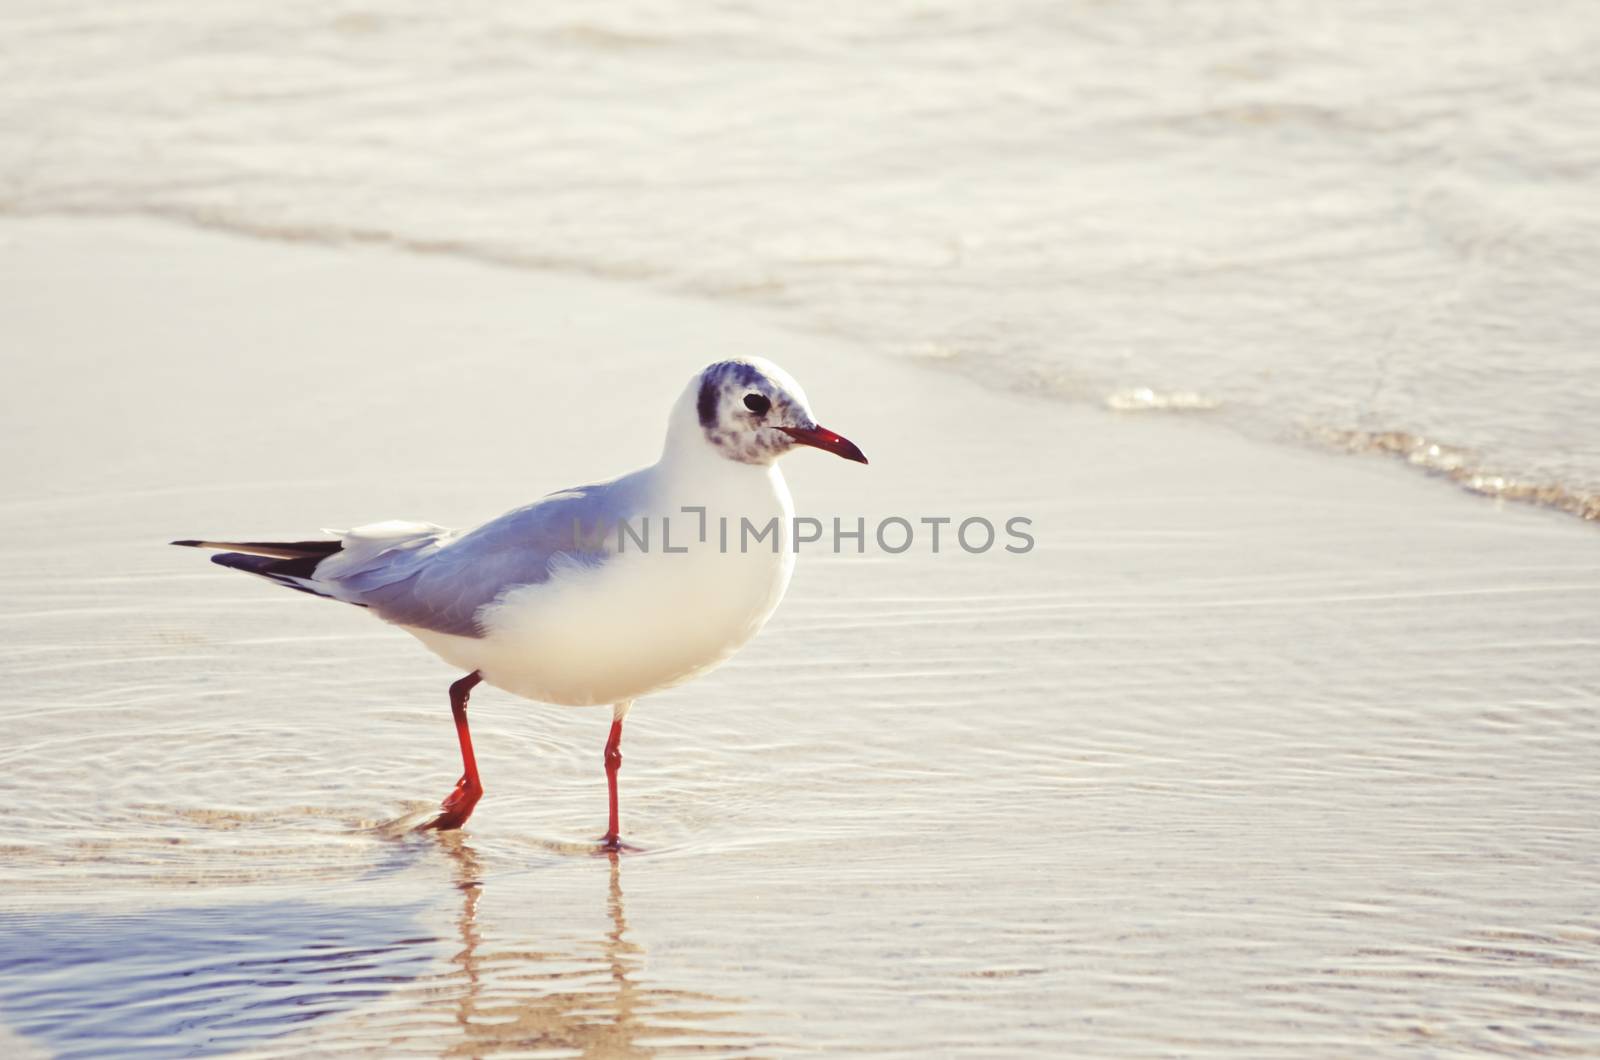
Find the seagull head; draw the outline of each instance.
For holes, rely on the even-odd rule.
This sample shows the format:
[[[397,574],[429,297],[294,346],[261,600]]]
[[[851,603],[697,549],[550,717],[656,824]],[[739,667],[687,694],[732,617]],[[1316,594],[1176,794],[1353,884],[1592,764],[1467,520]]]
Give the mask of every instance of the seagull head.
[[[719,361],[703,369],[690,383],[681,401],[679,416],[686,420],[692,415],[698,436],[723,458],[747,464],[769,464],[796,446],[811,446],[866,465],[867,459],[854,443],[816,423],[802,388],[788,373],[770,361],[752,357]]]

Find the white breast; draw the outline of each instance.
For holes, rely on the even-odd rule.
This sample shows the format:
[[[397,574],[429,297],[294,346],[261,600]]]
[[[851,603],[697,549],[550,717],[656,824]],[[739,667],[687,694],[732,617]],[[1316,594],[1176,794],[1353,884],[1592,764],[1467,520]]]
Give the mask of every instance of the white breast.
[[[529,699],[568,705],[616,703],[684,682],[719,665],[760,630],[784,595],[794,564],[788,535],[793,503],[777,469],[764,468],[759,476],[740,474],[716,486],[713,497],[663,489],[663,498],[677,495],[708,507],[706,541],[699,542],[700,519],[671,503],[660,503],[650,521],[650,548],[642,552],[628,539],[622,552],[595,568],[569,564],[558,568],[548,582],[516,588],[477,615],[486,636],[470,638],[406,627],[427,646],[460,669],[480,671],[488,683]],[[779,535],[741,550],[739,527],[744,517],[759,527],[775,517]],[[672,546],[686,552],[665,552],[661,538],[662,519],[670,519]],[[719,518],[729,519],[728,547],[721,547]]]

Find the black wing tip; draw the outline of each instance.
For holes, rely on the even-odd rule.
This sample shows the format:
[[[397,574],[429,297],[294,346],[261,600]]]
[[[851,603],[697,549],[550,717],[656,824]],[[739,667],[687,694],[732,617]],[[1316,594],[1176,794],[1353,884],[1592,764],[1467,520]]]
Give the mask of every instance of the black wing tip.
[[[221,566],[265,575],[270,573],[270,568],[279,561],[272,558],[232,552],[217,552],[208,557],[211,562]]]
[[[322,559],[343,550],[342,539],[328,539],[282,542],[264,542],[180,539],[170,542],[170,545],[242,552],[248,554],[289,560],[309,558]]]
[[[262,576],[283,586],[323,598],[338,599],[306,582],[312,576],[316,565],[320,560],[315,557],[287,559],[233,552],[218,552],[209,557],[212,562],[220,566]]]

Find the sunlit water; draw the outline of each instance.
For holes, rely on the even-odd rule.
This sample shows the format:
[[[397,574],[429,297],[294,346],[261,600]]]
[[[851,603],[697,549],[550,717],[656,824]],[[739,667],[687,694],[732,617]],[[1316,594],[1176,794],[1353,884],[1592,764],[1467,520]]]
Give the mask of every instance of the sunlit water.
[[[0,1052],[101,1055],[842,1053],[1120,1055],[1592,1054],[1600,1049],[1600,611],[1591,528],[1450,494],[1380,465],[1263,446],[1194,423],[1093,413],[1075,404],[1182,408],[1258,439],[1312,436],[1456,467],[1586,492],[1600,477],[1594,406],[1594,16],[1581,5],[1262,5],[804,9],[512,6],[468,19],[416,8],[8,5],[0,18],[0,202],[11,214],[140,213],[306,242],[371,241],[448,257],[261,247],[105,220],[9,222],[0,244],[6,535],[0,554],[0,1028]],[[808,556],[774,625],[721,673],[640,705],[624,745],[623,826],[642,850],[612,861],[591,848],[604,814],[603,713],[535,708],[485,689],[471,708],[488,794],[467,833],[441,839],[385,826],[434,805],[458,773],[441,665],[365,616],[231,575],[159,543],[195,533],[290,533],[396,515],[463,523],[649,456],[673,374],[617,350],[691,362],[711,347],[803,364],[814,402],[873,456],[870,470],[795,462],[803,511],[1031,514],[1042,544],[1033,556]],[[529,266],[691,291],[709,310],[547,277]],[[840,347],[773,331],[772,321],[839,333]],[[756,322],[714,303],[757,303]]]
[[[0,211],[145,213],[298,240],[372,240],[503,262],[643,280],[720,299],[758,302],[886,353],[933,359],[990,384],[1125,407],[1128,392],[1198,394],[1233,426],[1259,436],[1396,452],[1472,487],[1600,517],[1599,305],[1591,278],[1600,272],[1600,10],[1585,0],[1313,3],[1306,0],[1036,4],[495,3],[466,14],[421,3],[95,4],[14,0],[0,21]]]

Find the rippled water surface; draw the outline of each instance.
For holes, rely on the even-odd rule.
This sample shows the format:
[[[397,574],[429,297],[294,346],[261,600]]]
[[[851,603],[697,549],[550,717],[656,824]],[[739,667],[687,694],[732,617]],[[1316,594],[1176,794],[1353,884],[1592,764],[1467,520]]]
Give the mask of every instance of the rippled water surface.
[[[1590,527],[1554,514],[1471,499],[1383,464],[1263,447],[1200,424],[1075,411],[771,328],[761,317],[579,281],[383,252],[281,247],[155,225],[99,221],[11,223],[1,256],[8,326],[21,342],[8,409],[0,653],[6,698],[0,730],[0,1020],[17,1055],[363,1052],[424,1055],[840,1052],[1117,1055],[1590,1054],[1600,1047],[1600,731],[1599,568]],[[796,457],[789,467],[802,512],[1029,514],[1040,544],[1032,554],[802,555],[792,593],[765,633],[721,672],[637,706],[625,739],[624,828],[641,850],[613,860],[593,852],[604,813],[604,712],[534,707],[485,688],[471,707],[488,794],[465,833],[418,837],[391,825],[443,796],[458,771],[444,688],[454,674],[368,615],[227,573],[162,542],[189,533],[287,534],[392,515],[470,523],[544,491],[651,459],[668,398],[708,346],[765,351],[804,377],[815,405],[871,453],[871,468]],[[563,404],[601,389],[606,417]]]

